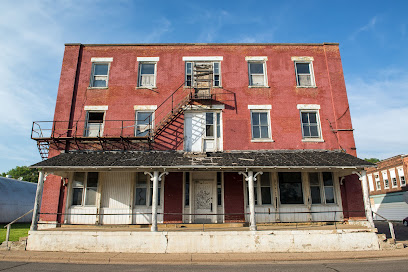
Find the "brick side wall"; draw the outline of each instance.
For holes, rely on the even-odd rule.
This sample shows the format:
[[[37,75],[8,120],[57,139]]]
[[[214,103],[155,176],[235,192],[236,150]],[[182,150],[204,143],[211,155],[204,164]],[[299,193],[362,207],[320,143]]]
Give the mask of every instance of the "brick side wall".
[[[40,213],[53,213],[51,214],[40,214],[40,221],[46,221],[57,222],[57,214],[59,211],[60,195],[62,183],[61,181],[61,177],[53,175],[48,175],[44,182],[43,195],[41,204],[41,208]]]
[[[224,172],[224,209],[225,215],[225,222],[245,222],[244,209],[244,203],[243,184],[243,180],[242,176],[237,173],[231,172]],[[230,213],[238,213],[235,215],[227,215]]]
[[[183,202],[183,174],[181,171],[176,173],[170,173],[165,177],[164,192],[164,223],[182,223]],[[179,213],[174,215],[170,214],[165,214],[168,213]]]
[[[341,193],[344,216],[345,219],[365,219],[365,211],[362,193],[361,181],[357,175],[353,174],[354,175],[349,175],[345,177],[341,186]]]

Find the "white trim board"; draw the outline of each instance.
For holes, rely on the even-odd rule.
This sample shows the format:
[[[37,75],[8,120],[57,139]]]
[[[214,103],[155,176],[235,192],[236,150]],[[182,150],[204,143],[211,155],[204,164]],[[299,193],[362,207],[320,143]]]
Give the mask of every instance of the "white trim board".
[[[313,57],[301,56],[295,56],[291,57],[291,60],[294,61],[300,61],[298,62],[306,61],[304,62],[308,61],[306,62],[314,61],[314,58]]]
[[[155,62],[159,61],[159,57],[137,57],[137,61],[140,62]]]
[[[316,104],[297,104],[297,109],[302,110],[320,110],[320,105]]]
[[[91,60],[91,62],[111,62],[113,61],[113,57],[99,58],[101,57],[92,57]]]
[[[248,105],[248,109],[253,110],[271,110],[272,108],[272,106],[270,105]]]
[[[104,111],[108,110],[108,106],[86,106],[85,105],[84,110],[88,111],[93,110],[99,110],[103,111],[102,110]]]
[[[267,61],[268,59],[268,57],[266,56],[246,56],[245,59],[247,61]]]
[[[141,110],[155,110],[157,109],[157,105],[134,105],[134,110],[140,111]]]

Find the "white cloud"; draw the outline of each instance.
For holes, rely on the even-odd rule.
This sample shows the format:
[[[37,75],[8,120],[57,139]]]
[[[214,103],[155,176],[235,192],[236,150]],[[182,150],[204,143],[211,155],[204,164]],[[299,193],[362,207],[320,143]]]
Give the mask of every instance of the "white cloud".
[[[357,149],[359,157],[376,157],[383,159],[402,153],[408,154],[408,143],[407,139],[408,131],[408,84],[408,71],[388,70],[378,72],[377,78],[354,78],[347,84],[353,124]]]
[[[374,30],[378,20],[378,18],[379,17],[375,16],[374,17],[370,19],[368,23],[361,27],[360,27],[351,34],[349,38],[351,40],[353,40],[357,38],[359,34],[360,34],[363,32],[370,31]]]

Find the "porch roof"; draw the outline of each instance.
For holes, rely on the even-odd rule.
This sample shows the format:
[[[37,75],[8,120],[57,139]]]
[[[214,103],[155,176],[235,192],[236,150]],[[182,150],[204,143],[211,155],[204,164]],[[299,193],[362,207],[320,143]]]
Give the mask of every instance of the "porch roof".
[[[231,169],[259,168],[266,169],[334,168],[345,169],[361,169],[372,166],[373,164],[343,152],[338,151],[324,150],[259,150],[255,151],[230,151],[196,154],[177,151],[78,151],[61,154],[31,166],[32,168],[55,169],[81,169],[85,168],[100,169],[143,169],[156,168],[177,169],[222,169],[226,170]]]

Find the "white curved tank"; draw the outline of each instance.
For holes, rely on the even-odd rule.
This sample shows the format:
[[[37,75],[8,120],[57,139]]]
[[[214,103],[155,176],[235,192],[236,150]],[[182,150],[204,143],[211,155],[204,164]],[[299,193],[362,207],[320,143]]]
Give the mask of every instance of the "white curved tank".
[[[27,212],[32,209],[33,209],[34,205],[37,184],[18,180],[10,178],[0,177],[0,223],[9,223]],[[31,222],[32,214],[29,214],[23,218],[18,221],[20,223],[24,222],[28,223]]]

